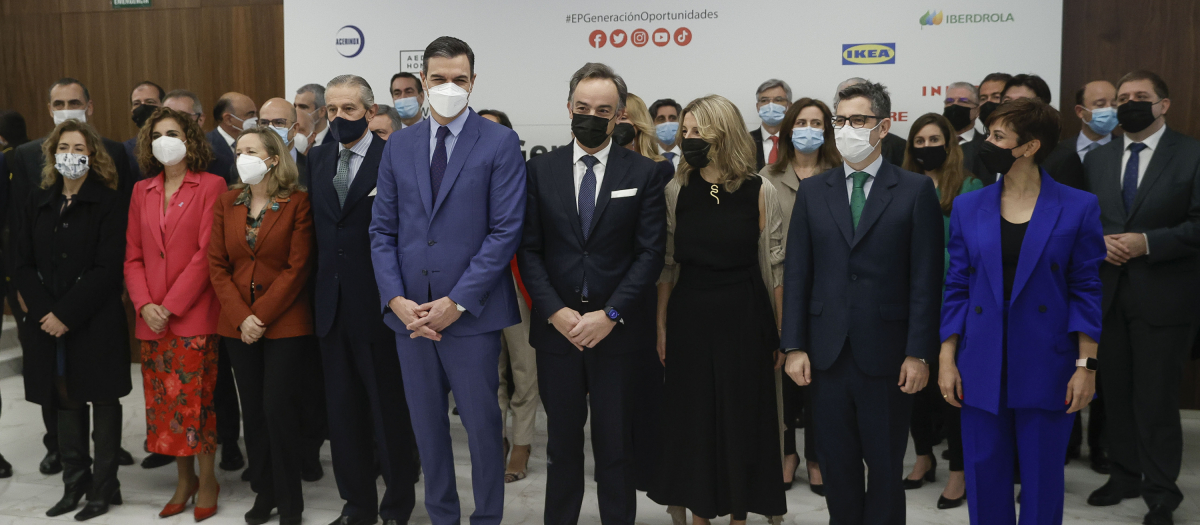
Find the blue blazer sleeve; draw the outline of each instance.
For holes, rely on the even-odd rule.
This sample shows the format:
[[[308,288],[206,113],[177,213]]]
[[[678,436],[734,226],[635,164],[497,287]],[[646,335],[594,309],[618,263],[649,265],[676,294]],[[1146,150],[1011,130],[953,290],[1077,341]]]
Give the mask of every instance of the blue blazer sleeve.
[[[1084,333],[1096,341],[1100,341],[1102,320],[1102,286],[1099,269],[1107,254],[1100,217],[1098,198],[1093,194],[1085,195],[1086,205],[1077,232],[1066,277],[1068,292],[1068,333]]]
[[[372,219],[369,230],[372,259],[375,275],[380,294],[382,312],[386,314],[389,310],[388,304],[392,298],[405,296],[405,289],[401,271],[403,255],[398,248],[398,207],[393,152],[397,147],[385,147],[380,164],[377,181],[376,194],[372,210]]]

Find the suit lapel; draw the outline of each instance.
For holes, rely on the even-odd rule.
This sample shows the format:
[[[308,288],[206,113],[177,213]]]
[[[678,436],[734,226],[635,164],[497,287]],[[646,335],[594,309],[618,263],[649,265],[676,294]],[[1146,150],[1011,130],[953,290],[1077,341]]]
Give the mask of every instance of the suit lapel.
[[[330,217],[339,217],[341,213],[337,199],[336,191],[333,187],[332,180],[336,175],[338,153],[339,151],[336,146],[332,148],[325,148],[332,153],[321,152],[320,156],[314,160],[314,170],[310,175],[311,191],[315,199],[319,196],[321,204]]]
[[[412,159],[416,181],[421,202],[430,221],[433,217],[432,194],[430,176],[430,148],[429,144],[431,128],[434,124],[432,117],[421,120],[416,126],[418,128],[416,132],[415,149]]]
[[[999,203],[1002,182],[979,191],[987,191],[991,193],[988,198],[984,199],[976,213],[976,236],[978,244],[984,273],[998,304],[1003,304],[1003,283]]]
[[[284,211],[291,199],[273,199],[267,202],[267,211],[259,228],[254,249],[255,252],[263,246],[263,242],[267,237],[272,227],[276,223],[278,218]],[[270,209],[276,204],[278,204],[278,210]]]
[[[160,230],[159,225],[159,215],[161,207],[163,204],[163,194],[165,190],[163,186],[163,178],[161,175],[155,177],[152,181],[146,188],[146,196],[143,204],[142,217],[143,215],[142,226],[148,231],[157,232]],[[161,234],[152,235],[161,253],[165,253],[165,240]]]
[[[163,245],[168,244],[175,232],[177,226],[181,218],[185,213],[191,202],[195,196],[195,188],[197,184],[196,177],[193,173],[188,172],[182,185],[170,203],[170,209],[167,215],[167,223],[164,235]],[[157,205],[162,206],[161,199]]]
[[[1132,219],[1146,199],[1153,186],[1161,177],[1167,165],[1170,161],[1176,142],[1169,127],[1160,139],[1158,146],[1152,153],[1151,158],[1141,182],[1140,181],[1133,205],[1126,219]]]
[[[345,201],[340,210],[339,217],[345,217],[346,213],[360,200],[376,187],[380,156],[373,141],[351,184]],[[372,137],[372,141],[380,140]]]
[[[1011,299],[1016,299],[1031,275],[1038,262],[1058,219],[1061,209],[1058,197],[1059,188],[1044,170],[1042,173],[1042,187],[1022,243],[1018,264],[1016,269]]]
[[[585,245],[578,212],[574,186],[574,173],[573,150],[572,146],[559,147],[555,152],[562,151],[551,164],[551,177],[554,190],[558,195],[564,216],[570,224],[572,230],[575,234],[580,246]]]
[[[238,239],[238,244],[245,249],[248,254],[254,255],[255,250],[250,247],[246,238],[246,231],[247,219],[249,215],[249,205],[234,204],[230,213],[231,216],[227,218],[226,225],[226,235]]]
[[[892,199],[891,189],[899,182],[890,164],[885,161],[881,165],[872,184],[871,190],[868,196],[857,228],[850,248],[856,246],[878,220]]]
[[[845,177],[844,168],[840,167],[834,170],[826,181],[828,185],[826,202],[834,221],[843,235],[847,244],[853,246],[854,231],[848,197],[845,186]]]
[[[589,232],[594,233],[601,217],[610,200],[613,187],[619,187],[627,175],[628,167],[622,156],[623,148],[619,152],[617,146],[613,145],[610,150],[603,180],[598,191],[595,208]],[[593,237],[590,233],[589,239]]]
[[[463,127],[455,142],[454,150],[448,161],[444,178],[432,210],[435,215],[456,181],[462,170],[464,165],[479,137],[478,124],[474,121],[477,117],[472,113],[468,114]]]

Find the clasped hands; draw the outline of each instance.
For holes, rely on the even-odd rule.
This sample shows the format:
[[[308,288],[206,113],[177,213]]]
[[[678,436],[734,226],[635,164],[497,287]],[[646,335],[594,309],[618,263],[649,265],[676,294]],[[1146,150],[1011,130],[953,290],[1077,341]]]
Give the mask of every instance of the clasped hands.
[[[1106,262],[1119,266],[1134,258],[1146,255],[1148,251],[1147,241],[1145,235],[1141,233],[1119,233],[1104,236],[1107,251]]]
[[[549,318],[554,327],[580,351],[595,346],[610,334],[616,323],[607,317],[603,311],[595,311],[580,315],[578,311],[565,307],[558,311]]]
[[[440,332],[458,320],[461,315],[457,308],[457,304],[449,298],[445,297],[423,304],[418,304],[403,297],[398,296],[389,301],[388,306],[412,333],[409,338],[424,337],[433,341],[440,341],[442,337]]]
[[[165,331],[168,319],[172,313],[162,305],[150,304],[146,304],[141,308],[140,312],[143,319],[154,333],[161,334]]]
[[[910,356],[905,358],[901,366],[898,385],[904,393],[915,394],[926,386],[929,375],[929,369],[927,365],[916,358]],[[787,353],[783,371],[799,385],[804,387],[812,382],[811,365],[807,352],[798,350]]]

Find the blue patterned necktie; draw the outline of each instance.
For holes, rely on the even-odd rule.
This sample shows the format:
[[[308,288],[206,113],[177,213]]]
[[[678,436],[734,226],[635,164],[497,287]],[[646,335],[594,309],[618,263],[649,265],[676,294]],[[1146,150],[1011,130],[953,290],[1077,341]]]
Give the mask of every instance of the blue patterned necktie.
[[[672,162],[676,155],[676,153],[672,152],[667,152],[663,153],[663,155],[667,160]]]
[[[446,171],[447,163],[446,137],[449,135],[450,131],[447,126],[440,126],[436,133],[436,138],[437,142],[430,166],[430,174],[432,195],[433,203],[436,204],[441,185]]]
[[[349,165],[353,152],[349,149],[341,149],[340,156],[335,176],[332,181],[333,185],[338,197],[339,207],[343,206],[348,192],[349,183],[348,179]]]
[[[590,229],[595,209],[597,182],[593,167],[599,160],[593,156],[588,155],[581,158],[586,167],[578,192],[578,214],[585,243],[590,235]],[[582,296],[586,298],[588,294],[588,288],[585,274],[582,289]]]
[[[1138,185],[1138,174],[1140,163],[1140,152],[1148,147],[1142,143],[1133,143],[1129,145],[1130,155],[1125,167],[1123,182],[1122,195],[1125,208],[1127,213],[1131,210],[1137,193]]]

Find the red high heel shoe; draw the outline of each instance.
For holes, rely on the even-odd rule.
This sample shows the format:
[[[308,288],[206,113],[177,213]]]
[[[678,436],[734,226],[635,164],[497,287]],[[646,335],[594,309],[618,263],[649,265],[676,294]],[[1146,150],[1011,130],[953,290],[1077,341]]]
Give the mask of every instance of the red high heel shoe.
[[[197,506],[194,509],[194,518],[196,522],[201,522],[213,516],[217,513],[218,506],[214,501],[214,506],[204,508]],[[219,499],[220,488],[220,484],[217,487],[217,496]]]
[[[193,488],[181,504],[167,504],[159,514],[160,518],[164,518],[180,514],[185,511],[189,499],[190,500],[194,500],[199,488],[199,482],[198,478],[195,478],[195,483]]]

